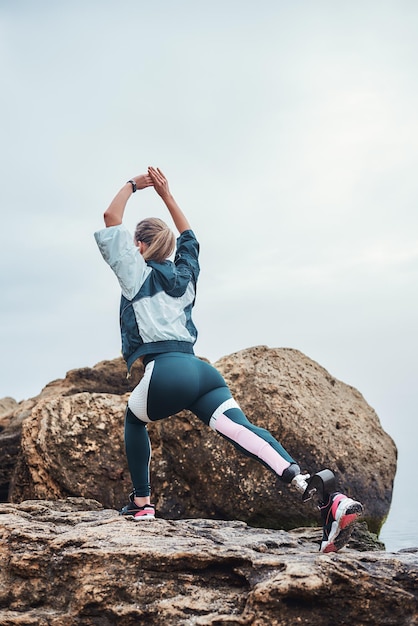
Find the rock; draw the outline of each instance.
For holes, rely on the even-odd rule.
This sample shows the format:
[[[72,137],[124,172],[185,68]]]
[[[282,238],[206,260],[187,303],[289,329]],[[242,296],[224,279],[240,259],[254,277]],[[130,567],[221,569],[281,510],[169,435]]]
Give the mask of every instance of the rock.
[[[397,451],[394,442],[383,429],[375,412],[356,389],[334,378],[323,368],[297,350],[287,349],[269,349],[263,345],[238,352],[222,359],[216,364],[233,390],[235,397],[251,420],[270,430],[299,463],[302,469],[312,473],[324,468],[330,468],[336,475],[340,488],[350,496],[360,499],[365,504],[367,520],[372,531],[378,533],[389,512],[396,469]],[[300,526],[307,511],[303,504],[295,507],[293,494],[284,488],[282,507],[290,513],[283,528]],[[253,486],[255,498],[253,510],[256,511],[266,484],[266,479],[257,466],[258,481],[254,476]],[[274,488],[267,490],[270,501],[270,520],[273,516],[277,500]],[[248,461],[242,474],[245,480],[249,467],[253,471],[254,462]],[[225,463],[219,468],[222,476],[227,470]]]
[[[102,508],[97,501],[70,498],[58,501],[27,501],[18,505],[0,504],[0,623],[4,626],[70,626],[78,624],[85,626],[131,626],[144,623],[151,625],[213,626],[223,624],[265,626],[320,626],[357,624],[405,626],[417,623],[418,555],[414,553],[359,552],[347,548],[337,554],[323,555],[318,552],[320,529],[309,528],[290,531],[251,528],[243,522],[199,519],[134,523],[118,515],[116,511]]]
[[[216,365],[226,378],[234,395],[251,421],[270,430],[296,459],[304,470],[314,472],[327,467],[336,473],[341,489],[364,502],[369,529],[377,534],[389,511],[396,465],[396,447],[381,427],[377,416],[358,391],[333,378],[327,371],[298,351],[258,346],[222,358]],[[143,370],[137,369],[134,380],[126,381],[122,359],[100,363],[97,367],[70,371],[65,380],[51,382],[33,402],[30,412],[23,421],[19,458],[11,482],[9,497],[14,503],[25,499],[81,496],[98,500],[106,507],[121,508],[131,487],[123,446],[123,418],[130,389],[139,381]],[[240,454],[229,444],[186,410],[176,417],[151,424],[149,430],[153,448],[152,482],[157,508],[161,517],[172,519],[191,518],[241,520],[253,526],[287,529],[320,523],[317,508],[302,503],[299,495],[256,462]]]
[[[3,422],[3,417],[8,415],[16,408],[18,404],[15,399],[14,399],[10,397],[6,397],[1,399],[0,400],[0,429],[2,429],[4,425],[3,426],[2,420]]]
[[[41,398],[23,424],[21,440],[21,453],[11,485],[11,501],[19,501],[26,498],[58,498],[69,495],[81,496],[96,499],[108,506],[119,508],[132,488],[124,451],[123,432],[124,411],[128,396],[82,392],[71,396],[61,395]]]
[[[138,363],[132,368],[132,375],[130,379],[126,379],[126,367],[122,358],[109,361],[102,361],[92,368],[83,368],[69,371],[64,379],[55,380],[48,384],[37,397],[18,403],[9,397],[0,401],[0,501],[33,497],[37,497],[37,488],[32,482],[39,483],[41,491],[52,497],[59,492],[63,495],[68,495],[67,489],[54,487],[50,492],[42,484],[43,478],[37,477],[37,461],[33,469],[28,458],[36,447],[35,442],[30,440],[31,427],[28,427],[29,435],[28,454],[25,448],[21,449],[21,432],[23,423],[31,414],[36,407],[53,402],[57,398],[65,397],[84,392],[93,393],[105,392],[112,395],[129,393],[139,381],[143,372],[142,366]],[[125,452],[120,452],[120,424],[123,417],[119,414],[115,429],[118,433],[117,442],[117,453],[121,454],[121,462],[126,467],[123,457]],[[56,445],[53,441],[48,453],[52,455]],[[107,504],[114,507],[118,504],[110,498]],[[129,487],[120,486],[121,492],[130,489],[130,480],[128,480]],[[64,467],[67,460],[60,455]],[[119,494],[118,502],[122,502],[123,495]],[[82,475],[78,475],[76,481],[83,480]],[[70,488],[69,493],[77,493]],[[109,488],[105,483],[103,490]],[[123,411],[121,403],[119,412]],[[70,441],[66,447],[71,447]],[[86,462],[90,459],[87,454]],[[111,414],[108,419],[111,423]],[[53,478],[48,484],[54,482]]]
[[[121,357],[110,361],[108,360],[100,362],[92,368],[86,367],[69,371],[64,379],[58,379],[49,383],[41,392],[41,396],[58,395],[64,395],[66,396],[84,392],[95,393],[109,393],[119,395],[123,395],[131,391],[137,385],[143,374],[143,366],[138,360],[132,368],[130,377],[128,379],[126,365]]]
[[[26,401],[18,404],[13,398],[4,398],[0,400],[0,501],[6,501],[8,498],[10,481],[15,469],[16,463],[20,450],[22,424],[25,418],[29,415],[35,403],[34,401]]]

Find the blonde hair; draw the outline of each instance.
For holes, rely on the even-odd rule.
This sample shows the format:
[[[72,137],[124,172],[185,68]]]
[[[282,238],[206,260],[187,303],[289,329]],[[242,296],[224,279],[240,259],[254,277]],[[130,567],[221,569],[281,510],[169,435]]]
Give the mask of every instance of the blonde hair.
[[[157,262],[161,262],[168,258],[173,253],[175,246],[175,238],[174,234],[164,221],[158,218],[147,218],[138,223],[135,230],[134,238],[136,242],[142,241],[149,246],[142,254],[144,260],[152,260]]]

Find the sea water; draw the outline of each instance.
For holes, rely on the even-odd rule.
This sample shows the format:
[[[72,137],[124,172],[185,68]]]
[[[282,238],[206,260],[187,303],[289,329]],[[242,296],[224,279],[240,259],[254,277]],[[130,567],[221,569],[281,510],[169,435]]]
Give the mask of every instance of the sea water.
[[[391,552],[396,552],[403,549],[416,548],[418,551],[418,536],[416,519],[408,518],[404,516],[394,514],[390,515],[381,532],[379,538],[385,545],[386,551]]]
[[[416,481],[408,467],[410,464],[411,458],[406,458],[402,455],[399,460],[398,471],[395,480],[392,502],[388,517],[380,533],[379,538],[385,545],[387,552],[395,552],[402,549],[413,548],[418,548],[418,526],[417,522],[418,512],[418,501],[417,497],[418,489]]]

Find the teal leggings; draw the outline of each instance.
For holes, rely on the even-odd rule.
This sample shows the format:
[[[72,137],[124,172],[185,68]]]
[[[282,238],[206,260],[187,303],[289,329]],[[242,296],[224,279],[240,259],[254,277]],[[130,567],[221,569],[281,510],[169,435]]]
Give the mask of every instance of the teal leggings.
[[[155,355],[147,361],[143,378],[130,396],[125,417],[125,445],[129,468],[136,496],[150,496],[149,466],[151,457],[151,447],[146,424],[174,415],[184,409],[190,410],[203,422],[211,427],[229,441],[242,453],[257,460],[274,472],[277,476],[281,476],[288,466],[295,462],[282,446],[267,430],[251,424],[233,398],[231,393],[222,376],[213,366],[191,354],[171,352]]]

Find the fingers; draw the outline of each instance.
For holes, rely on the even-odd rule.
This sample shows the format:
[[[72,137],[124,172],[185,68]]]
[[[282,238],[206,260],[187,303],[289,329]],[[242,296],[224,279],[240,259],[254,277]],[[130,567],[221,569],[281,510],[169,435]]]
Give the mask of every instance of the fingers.
[[[153,182],[154,183],[158,181],[157,177],[156,176],[156,172],[154,169],[154,168],[149,167],[148,170],[148,174],[151,179]]]
[[[155,168],[150,166],[148,169],[148,172],[154,182],[157,182],[161,184],[165,184],[167,181],[167,179],[159,168],[155,169]]]

